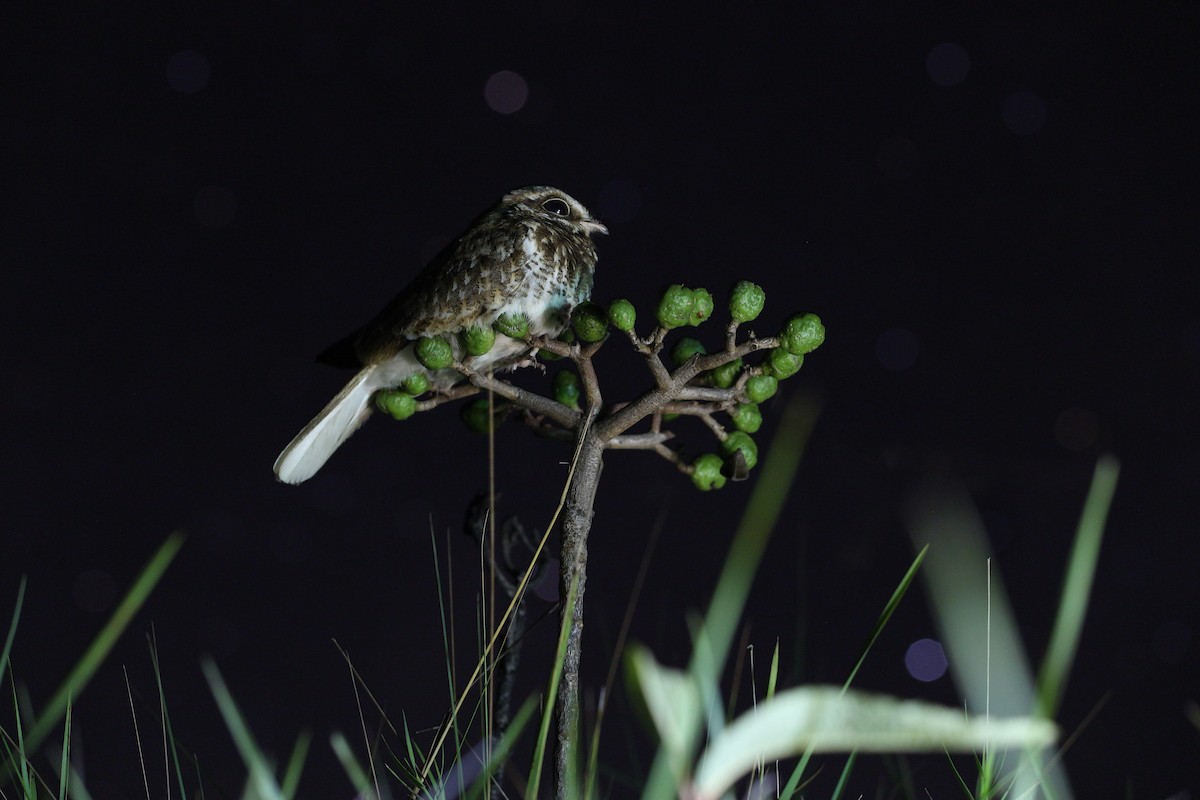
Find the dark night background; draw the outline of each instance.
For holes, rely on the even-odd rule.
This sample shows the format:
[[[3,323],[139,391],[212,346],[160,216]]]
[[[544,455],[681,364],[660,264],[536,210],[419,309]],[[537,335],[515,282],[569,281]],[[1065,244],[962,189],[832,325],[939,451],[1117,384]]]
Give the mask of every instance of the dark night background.
[[[605,220],[595,298],[631,297],[648,319],[653,296],[672,281],[708,287],[720,298],[739,277],[760,282],[769,298],[757,330],[770,334],[793,311],[819,312],[830,337],[768,409],[765,446],[789,394],[814,391],[824,408],[746,612],[760,667],[778,638],[786,683],[840,682],[912,556],[900,509],[916,479],[931,472],[963,482],[983,513],[1032,658],[1044,650],[1073,530],[1098,454],[1115,452],[1123,468],[1077,662],[1059,721],[1069,734],[1107,700],[1064,757],[1078,797],[1160,798],[1200,790],[1198,734],[1185,711],[1200,695],[1196,383],[1199,349],[1196,2],[1145,4],[1136,12],[948,4],[936,12],[883,3],[731,3],[634,9],[565,2],[311,5],[307,3],[148,5],[136,13],[87,2],[9,8],[0,29],[4,211],[1,394],[5,408],[0,583],[5,625],[21,574],[30,581],[12,663],[40,709],[112,610],[112,603],[171,529],[188,532],[185,548],[77,706],[78,747],[95,797],[144,796],[121,668],[127,666],[151,740],[154,681],[144,636],[154,627],[177,735],[200,756],[210,791],[236,795],[243,772],[197,665],[214,656],[265,749],[283,755],[303,726],[317,734],[301,793],[311,798],[352,795],[326,743],[335,728],[360,742],[352,689],[335,638],[396,721],[432,728],[444,713],[444,673],[430,529],[455,561],[457,625],[470,646],[476,571],[471,544],[458,534],[465,503],[486,485],[486,441],[465,432],[451,408],[402,424],[373,419],[314,480],[298,488],[275,484],[270,467],[278,451],[348,378],[311,357],[374,314],[437,249],[507,189],[536,182],[561,186]],[[751,486],[700,495],[665,462],[642,453],[609,454],[592,531],[584,685],[601,685],[637,566],[657,523],[663,524],[631,634],[674,665],[687,655],[686,614],[705,603]],[[511,425],[497,436],[502,510],[544,527],[559,496],[567,450]],[[907,676],[902,657],[915,638],[937,636],[923,591],[911,592],[858,676],[858,686],[957,704],[950,677],[923,684]],[[612,400],[646,385],[643,368],[614,341],[601,365]],[[514,114],[490,108],[484,88],[502,70],[525,80],[529,98]],[[523,653],[527,690],[541,685],[554,631],[541,624]],[[915,785],[935,797],[957,796],[944,759],[917,759]],[[606,764],[637,780],[624,728],[611,722]],[[885,773],[878,759],[860,761],[848,794],[872,796]],[[809,796],[827,796],[842,760],[833,758]],[[708,446],[698,425],[683,436],[694,452]]]

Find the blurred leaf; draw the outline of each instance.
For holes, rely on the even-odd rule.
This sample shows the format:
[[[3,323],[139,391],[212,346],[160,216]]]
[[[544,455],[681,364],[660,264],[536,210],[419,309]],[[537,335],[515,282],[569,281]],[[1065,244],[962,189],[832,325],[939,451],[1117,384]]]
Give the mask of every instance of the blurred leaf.
[[[637,646],[630,649],[628,663],[633,681],[639,690],[659,736],[662,746],[667,754],[674,774],[681,777],[686,774],[692,733],[697,727],[702,714],[701,695],[693,678],[683,671],[660,666],[648,648]]]
[[[1054,742],[1058,729],[1048,720],[1026,717],[999,719],[983,717],[968,719],[960,709],[878,695],[843,690],[837,687],[815,686],[784,691],[745,714],[715,736],[698,763],[693,790],[696,798],[718,798],[737,780],[759,762],[790,757],[808,750],[815,752],[971,752],[997,747],[1037,748]]]

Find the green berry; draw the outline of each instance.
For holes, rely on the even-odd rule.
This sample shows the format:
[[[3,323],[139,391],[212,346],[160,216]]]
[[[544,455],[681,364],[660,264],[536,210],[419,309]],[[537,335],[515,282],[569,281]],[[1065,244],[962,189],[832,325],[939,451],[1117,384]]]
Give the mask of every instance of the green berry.
[[[730,300],[730,311],[732,319],[738,323],[750,322],[757,318],[765,305],[765,294],[761,287],[749,281],[741,280],[733,288]]]
[[[757,445],[748,432],[739,430],[730,433],[722,443],[722,451],[727,455],[733,455],[736,451],[741,450],[748,469],[752,469],[757,464],[758,452]]]
[[[625,299],[617,299],[612,302],[607,311],[607,316],[609,323],[622,332],[628,332],[633,329],[636,318],[636,311],[631,302]]]
[[[404,420],[416,413],[416,401],[414,397],[406,392],[395,390],[384,390],[377,393],[375,399],[377,408],[397,420]]]
[[[464,405],[460,413],[460,417],[470,430],[479,433],[487,433],[494,422],[498,424],[503,419],[498,414],[490,420],[488,412],[488,399],[485,397],[476,399]]]
[[[433,370],[449,367],[453,360],[453,351],[449,341],[442,337],[437,337],[422,337],[418,339],[415,350],[418,361],[427,368]]]
[[[822,344],[825,338],[825,328],[817,315],[812,312],[790,318],[781,336],[781,346],[790,353],[800,356],[804,355],[814,350]]]
[[[713,385],[719,388],[729,388],[736,380],[742,368],[743,363],[741,357],[711,370],[709,374],[712,380]]]
[[[698,326],[707,320],[710,316],[714,308],[714,301],[712,295],[706,289],[698,288],[693,291],[693,309],[689,323],[691,326]]]
[[[752,403],[745,403],[737,405],[730,415],[734,426],[740,431],[752,434],[758,431],[762,423],[762,416],[759,407]]]
[[[692,481],[697,488],[702,491],[708,491],[722,488],[725,484],[726,478],[721,471],[723,462],[720,456],[712,453],[708,453],[700,456],[693,462]]]
[[[576,308],[573,315],[572,326],[579,339],[585,342],[597,342],[605,337],[607,330],[607,321],[605,311],[598,305],[590,302],[582,304]]]
[[[517,339],[524,339],[528,333],[529,321],[525,315],[517,313],[506,313],[500,315],[494,323],[495,330],[504,335]]]
[[[419,372],[411,375],[403,380],[402,387],[405,391],[415,397],[425,393],[430,390],[430,382],[428,377],[424,372]]]
[[[781,380],[790,377],[798,372],[804,361],[803,355],[795,355],[780,347],[772,350],[767,361],[771,369],[771,374]]]
[[[749,401],[756,404],[764,402],[776,393],[778,386],[778,381],[774,376],[760,375],[749,378],[746,384],[746,395]]]
[[[461,338],[466,352],[471,356],[480,356],[490,352],[495,342],[496,331],[490,327],[472,326],[461,332]]]
[[[581,392],[579,377],[573,372],[566,369],[556,374],[553,381],[553,396],[560,403],[574,409],[579,407],[578,403]]]
[[[698,354],[703,355],[707,352],[703,344],[694,338],[689,338],[685,337],[677,342],[673,348],[671,354],[672,361],[675,365],[680,366],[687,362],[692,356]]]
[[[662,327],[670,329],[689,324],[693,313],[695,300],[693,292],[679,284],[672,284],[664,293],[657,310],[657,320]]]

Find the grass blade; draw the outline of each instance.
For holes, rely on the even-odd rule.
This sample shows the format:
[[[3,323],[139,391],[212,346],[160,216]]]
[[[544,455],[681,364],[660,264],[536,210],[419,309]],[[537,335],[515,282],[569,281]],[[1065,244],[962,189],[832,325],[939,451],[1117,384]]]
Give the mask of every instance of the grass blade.
[[[234,699],[214,662],[206,658],[202,664],[202,669],[222,715],[250,775],[250,784],[256,794],[250,795],[273,800],[283,800],[283,795],[275,780],[264,756],[254,739]]]
[[[1115,457],[1107,454],[1098,461],[1080,519],[1048,648],[1039,672],[1037,691],[1037,713],[1053,718],[1060,705],[1077,648],[1098,560],[1105,524],[1117,483],[1119,464]]]
[[[715,685],[724,664],[755,573],[793,482],[819,409],[815,400],[806,396],[798,396],[787,407],[730,549],[730,553],[721,572],[701,630],[697,638],[689,671],[701,688]],[[643,792],[643,798],[667,798],[676,795],[675,780],[667,753],[659,749]],[[699,737],[698,727],[687,736],[693,748]]]
[[[843,686],[843,691],[849,688],[853,680],[879,635],[890,619],[909,588],[929,548],[927,543],[919,552],[882,611],[866,641],[855,664]]]
[[[0,673],[3,673],[7,666],[12,644],[14,640],[17,627],[23,606],[23,601],[27,583],[26,578],[22,576],[18,589],[17,597],[12,617],[3,648],[0,652]]]
[[[183,544],[183,533],[175,532],[170,535],[148,562],[111,617],[49,702],[27,737],[26,744],[29,751],[36,750],[62,718],[71,698],[79,696],[156,585]]]
[[[537,798],[547,744],[550,739],[550,728],[555,708],[555,699],[558,695],[558,688],[562,673],[571,626],[573,622],[570,615],[564,615],[561,625],[555,660],[543,713],[530,772],[530,778],[526,793],[526,798]],[[572,582],[563,608],[573,608],[578,586],[577,582]]]

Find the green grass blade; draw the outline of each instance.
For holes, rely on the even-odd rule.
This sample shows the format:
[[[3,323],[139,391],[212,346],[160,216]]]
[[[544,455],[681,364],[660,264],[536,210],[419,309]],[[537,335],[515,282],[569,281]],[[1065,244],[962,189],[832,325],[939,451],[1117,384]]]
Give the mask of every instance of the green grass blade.
[[[844,792],[857,757],[857,752],[851,752],[848,757],[831,796],[831,800],[839,800]]]
[[[723,667],[756,571],[794,480],[804,448],[816,417],[815,403],[800,397],[788,406],[730,549],[730,553],[719,577],[703,624],[708,648],[697,648],[690,666],[702,686],[714,683]]]
[[[532,717],[537,705],[537,699],[535,695],[527,699],[513,716],[508,727],[493,749],[478,778],[469,789],[466,796],[468,800],[490,796],[490,782],[497,769],[507,760],[524,729]]]
[[[929,548],[927,543],[917,555],[881,613],[867,639],[854,666],[846,680],[843,686],[843,690],[848,689],[870,650],[881,632],[888,622],[911,585]]]
[[[72,781],[69,787],[70,790],[69,795],[73,800],[93,800],[83,783],[82,776],[72,767],[68,766],[72,777]]]
[[[864,662],[867,655],[910,587],[928,550],[928,544],[920,550],[886,604],[868,637],[855,664],[842,687],[843,692],[849,689],[854,678]],[[781,796],[788,797],[796,790],[811,757],[811,751],[806,751],[793,770]],[[846,767],[853,764],[854,752]]]
[[[180,794],[181,800],[186,800],[187,796],[182,767],[179,759],[176,741],[170,719],[158,655],[156,638],[152,626],[148,642],[153,672],[155,677],[160,713],[164,729],[165,738]]]
[[[777,688],[780,652],[778,639],[777,637],[771,661],[765,698],[770,699],[775,695]]]
[[[277,784],[265,757],[255,741],[234,699],[214,662],[206,658],[202,663],[202,670],[208,682],[222,716],[249,773],[250,784],[258,797],[273,800],[283,800],[282,792]]]
[[[1058,730],[1050,721],[1034,717],[1010,717],[1006,718],[968,717],[959,708],[856,691],[844,692],[838,687],[812,685],[786,690],[744,714],[711,739],[697,765],[686,794],[696,798],[719,798],[759,763],[806,753],[860,752],[875,753],[927,752],[975,752],[984,747],[1043,748],[1055,742]]]
[[[807,442],[819,410],[815,399],[799,395],[788,405],[762,467],[762,472],[755,486],[719,577],[700,633],[697,638],[689,670],[699,687],[714,686],[727,657],[753,578],[796,475]],[[661,749],[656,756],[642,797],[652,799],[673,797],[677,793],[668,755]],[[698,728],[688,735],[694,747],[700,732]]]
[[[534,800],[539,796],[538,792],[547,746],[550,739],[550,729],[558,693],[558,688],[563,669],[568,639],[573,620],[570,614],[564,614],[560,630],[559,639],[546,701],[544,708],[530,771],[530,776],[525,796]],[[568,609],[574,608],[578,584],[576,580],[571,585],[563,608]]]
[[[60,778],[58,796],[59,800],[66,800],[69,782],[71,727],[71,705],[69,699],[64,718],[64,731],[59,773]]]
[[[367,773],[354,755],[353,750],[345,736],[340,733],[334,732],[330,738],[331,747],[355,789],[363,798],[372,798],[376,796],[370,778]]]
[[[1098,461],[1077,529],[1075,540],[1049,645],[1040,670],[1037,689],[1037,712],[1050,718],[1056,714],[1064,694],[1068,676],[1076,653],[1099,555],[1105,525],[1118,479],[1119,463],[1115,457],[1106,454]]]
[[[31,766],[27,756],[28,752],[15,680],[10,669],[9,673],[10,685],[12,690],[15,726],[15,741],[8,753],[8,761],[0,772],[0,785],[5,785],[9,776],[15,772],[24,797],[36,797],[36,789],[31,772]]]
[[[4,672],[7,667],[12,645],[23,606],[23,601],[26,589],[27,581],[23,575],[19,583],[16,601],[12,617],[3,648],[0,652],[0,675]]]
[[[283,795],[288,798],[294,798],[299,784],[300,779],[310,746],[312,737],[311,733],[305,729],[298,737],[284,772],[281,788]]]
[[[183,533],[175,532],[170,535],[143,569],[132,587],[122,600],[108,621],[52,698],[28,735],[27,746],[30,750],[36,750],[62,718],[70,699],[79,696],[158,582],[184,542]]]
[[[778,797],[782,800],[790,800],[797,792],[799,788],[801,779],[807,770],[808,764],[811,759],[811,753],[805,753],[800,759],[791,774],[788,781],[780,792]]]

